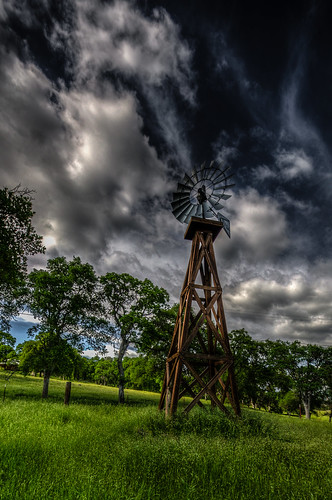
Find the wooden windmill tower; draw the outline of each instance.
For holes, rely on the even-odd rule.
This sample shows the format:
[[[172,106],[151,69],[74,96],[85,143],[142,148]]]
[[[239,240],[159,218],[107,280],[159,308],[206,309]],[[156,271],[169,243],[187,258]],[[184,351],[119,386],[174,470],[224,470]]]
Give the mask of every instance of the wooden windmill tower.
[[[166,363],[166,368],[159,406],[159,410],[165,408],[167,415],[171,416],[176,412],[179,400],[185,396],[191,397],[184,409],[187,414],[196,404],[202,406],[201,398],[209,398],[212,405],[227,413],[228,409],[224,404],[228,402],[236,415],[240,415],[240,408],[234,373],[234,362],[229,343],[222,299],[222,289],[219,280],[213,245],[222,228],[230,235],[229,221],[217,211],[224,207],[218,202],[231,196],[225,194],[225,189],[232,186],[226,183],[231,175],[225,175],[228,169],[221,171],[213,161],[209,167],[203,166],[192,173],[191,177],[186,175],[183,183],[178,185],[178,191],[174,194],[173,213],[182,222],[189,222],[184,238],[192,241],[191,252],[180,298],[179,310]],[[208,220],[214,216],[219,220]]]

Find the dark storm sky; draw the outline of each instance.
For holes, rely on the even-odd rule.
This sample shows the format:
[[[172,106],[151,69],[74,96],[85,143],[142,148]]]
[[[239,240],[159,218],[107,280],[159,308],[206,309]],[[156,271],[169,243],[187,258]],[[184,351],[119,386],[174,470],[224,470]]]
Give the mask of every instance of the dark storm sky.
[[[99,275],[108,271],[127,272],[166,288],[174,301],[178,298],[190,249],[182,237],[186,228],[173,217],[169,205],[174,188],[185,172],[207,160],[218,159],[223,166],[232,165],[236,184],[224,210],[231,221],[232,238],[220,237],[215,244],[229,330],[245,327],[254,338],[278,338],[331,345],[332,310],[331,210],[332,172],[331,168],[332,8],[329,1],[273,2],[221,1],[162,2],[94,1],[0,1],[1,37],[0,84],[0,149],[1,153],[0,184],[12,187],[20,183],[35,190],[35,226],[45,239],[48,254],[31,259],[31,266],[38,267],[55,255],[79,256],[93,264]]]

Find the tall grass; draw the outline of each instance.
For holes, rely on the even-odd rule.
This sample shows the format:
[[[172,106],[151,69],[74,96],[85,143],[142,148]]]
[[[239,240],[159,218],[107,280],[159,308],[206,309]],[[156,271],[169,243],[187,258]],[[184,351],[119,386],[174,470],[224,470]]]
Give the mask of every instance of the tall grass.
[[[128,392],[128,403],[123,406],[116,405],[116,389],[74,384],[72,403],[68,408],[62,404],[64,385],[61,381],[52,381],[50,389],[54,399],[49,401],[40,401],[35,380],[16,377],[7,388],[8,396],[4,404],[0,403],[0,499],[127,499],[257,499],[329,499],[332,489],[331,466],[331,426],[326,422],[301,420],[249,411],[245,412],[241,420],[227,418],[217,411],[195,409],[186,418],[179,414],[174,420],[167,420],[156,409],[158,394]]]

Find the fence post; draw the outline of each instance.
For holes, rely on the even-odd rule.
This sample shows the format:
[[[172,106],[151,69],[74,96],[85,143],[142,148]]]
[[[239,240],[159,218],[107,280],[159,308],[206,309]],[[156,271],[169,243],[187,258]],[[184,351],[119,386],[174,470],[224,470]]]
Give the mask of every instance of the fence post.
[[[64,403],[65,405],[69,405],[70,396],[71,392],[71,382],[66,382],[65,392]]]

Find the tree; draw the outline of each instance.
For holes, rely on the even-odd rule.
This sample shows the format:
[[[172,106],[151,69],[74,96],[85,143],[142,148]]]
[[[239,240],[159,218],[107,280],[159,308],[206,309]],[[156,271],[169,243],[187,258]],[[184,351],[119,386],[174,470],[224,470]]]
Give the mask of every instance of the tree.
[[[6,364],[11,360],[15,358],[16,354],[16,352],[14,348],[15,346],[16,339],[11,335],[7,332],[0,331],[0,362]]]
[[[142,332],[148,328],[149,324],[153,323],[162,309],[166,309],[169,297],[165,290],[154,285],[147,279],[142,281],[127,274],[108,273],[100,278],[103,289],[104,303],[106,316],[111,325],[114,325],[114,335],[119,339],[118,355],[117,359],[119,374],[119,402],[124,404],[124,388],[125,380],[123,362],[124,355],[130,344],[138,344]]]
[[[269,409],[278,410],[278,400],[291,389],[292,385],[291,376],[286,372],[290,362],[289,346],[287,342],[266,340],[262,341],[255,341],[244,329],[232,331],[229,335],[231,347],[235,360],[236,377],[239,390],[240,398],[248,403],[250,402],[255,406],[263,406]]]
[[[118,382],[118,372],[117,365],[116,361],[110,358],[102,358],[95,364],[94,378],[95,382],[99,384],[106,385],[111,385],[116,386]]]
[[[45,354],[43,358],[44,364],[43,368],[45,385],[42,396],[47,397],[49,379],[54,369],[53,361],[57,352],[63,348],[65,342],[81,351],[87,346],[102,350],[107,339],[106,323],[99,319],[101,310],[97,288],[98,279],[91,265],[81,263],[80,257],[75,257],[69,262],[62,256],[48,261],[46,270],[34,270],[28,275],[27,286],[28,290],[27,299],[27,307],[39,321],[39,324],[29,329],[29,335],[39,334],[38,340],[42,341]]]
[[[321,346],[308,344],[309,345],[302,345],[297,341],[290,344],[290,351],[293,357],[293,361],[288,368],[293,381],[294,387],[302,400],[305,411],[306,418],[310,420],[311,414],[311,410],[312,404],[321,403],[324,399],[325,383],[326,352],[325,348]]]
[[[124,358],[124,362],[126,377],[126,387],[139,390],[152,391],[160,391],[162,386],[164,373],[164,366],[160,367],[157,358],[142,356],[131,358],[128,357]]]
[[[70,379],[74,371],[75,360],[77,351],[67,343],[66,339],[44,332],[37,335],[35,340],[29,340],[18,346],[20,365],[20,369],[24,375],[32,372],[44,374],[44,381],[42,393],[42,397],[46,398],[48,394],[49,375],[53,374],[63,376]]]
[[[299,409],[300,401],[300,400],[297,394],[292,390],[290,391],[289,391],[280,398],[279,401],[280,408],[284,411],[286,411],[289,417],[292,411],[296,411]]]
[[[39,253],[43,253],[45,249],[42,244],[42,237],[37,234],[32,224],[33,213],[31,191],[17,187],[11,190],[7,188],[0,189],[0,324],[4,330],[9,331],[11,318],[18,313],[22,300],[23,288],[23,284],[27,271],[27,256]]]
[[[157,311],[154,317],[154,320],[147,322],[141,332],[140,336],[137,340],[136,345],[138,352],[155,359],[160,367],[164,370],[167,356],[170,346],[179,308],[179,304],[176,304],[169,308],[162,308]]]
[[[261,351],[259,342],[256,341],[243,329],[230,332],[229,335],[230,343],[235,362],[235,374],[240,398],[248,404],[251,403],[255,408],[259,399],[261,385],[263,381],[265,364],[260,351]]]
[[[321,372],[322,374],[325,393],[325,404],[329,407],[330,411],[329,416],[330,423],[332,419],[332,346],[326,348],[324,354],[324,358],[321,367]]]

